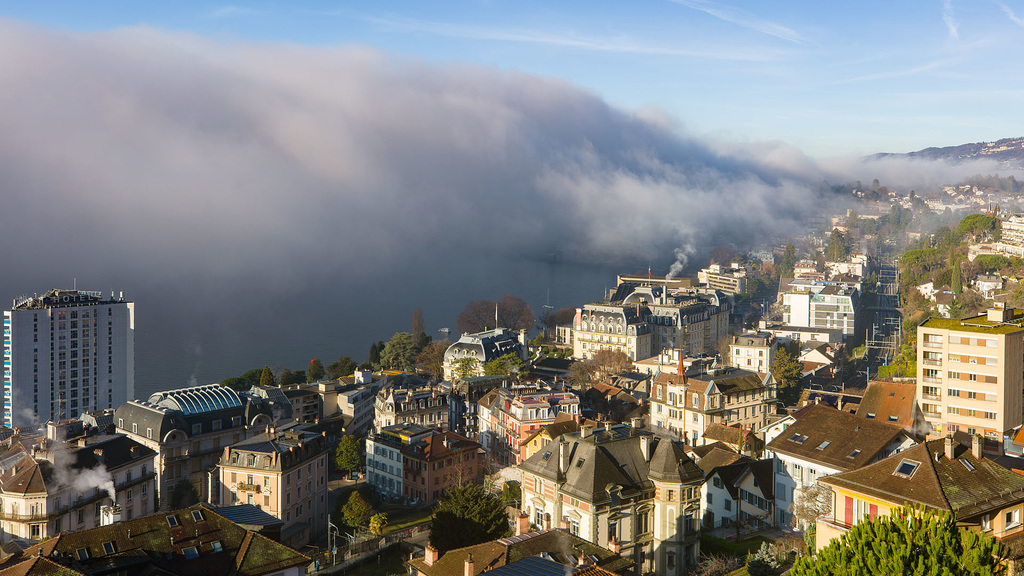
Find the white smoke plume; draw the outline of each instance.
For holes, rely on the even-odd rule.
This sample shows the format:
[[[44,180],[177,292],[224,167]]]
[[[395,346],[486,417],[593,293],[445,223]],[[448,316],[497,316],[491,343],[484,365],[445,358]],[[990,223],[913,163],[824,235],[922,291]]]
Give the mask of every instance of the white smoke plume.
[[[55,478],[59,486],[69,486],[76,492],[80,492],[86,497],[92,496],[93,490],[106,491],[112,501],[116,504],[116,489],[113,476],[102,463],[92,468],[76,468],[71,465],[75,462],[63,442],[58,442],[53,449],[52,458]]]
[[[674,250],[675,261],[670,266],[669,271],[666,276],[666,280],[673,279],[685,270],[689,260],[689,258],[697,251],[689,242]]]

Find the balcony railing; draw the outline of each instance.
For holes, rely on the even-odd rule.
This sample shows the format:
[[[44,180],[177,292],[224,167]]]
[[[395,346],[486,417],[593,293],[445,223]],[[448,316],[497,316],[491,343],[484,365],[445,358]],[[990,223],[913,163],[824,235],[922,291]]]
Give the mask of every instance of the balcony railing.
[[[933,377],[922,377],[922,381],[930,383],[942,383],[941,379]]]
[[[926,394],[922,394],[922,398],[926,400],[932,400],[937,401],[941,400],[941,395],[933,394],[928,394],[924,393]]]
[[[242,483],[238,483],[237,486],[239,490],[252,492],[259,493],[261,492],[261,485],[257,484]]]
[[[926,348],[941,348],[942,346],[941,342],[928,342],[926,341],[922,343],[922,346]]]
[[[940,358],[940,360],[927,359],[923,359],[921,364],[927,365],[938,366],[942,366],[942,362]]]

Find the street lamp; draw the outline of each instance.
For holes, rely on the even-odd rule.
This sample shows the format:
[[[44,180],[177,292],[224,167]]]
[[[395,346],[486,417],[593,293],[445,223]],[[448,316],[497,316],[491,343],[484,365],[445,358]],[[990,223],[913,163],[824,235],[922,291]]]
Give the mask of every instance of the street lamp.
[[[336,543],[336,537],[339,531],[336,525],[331,522],[329,514],[327,519],[328,531],[328,544],[331,554],[333,567],[336,563],[336,556],[337,552]]]

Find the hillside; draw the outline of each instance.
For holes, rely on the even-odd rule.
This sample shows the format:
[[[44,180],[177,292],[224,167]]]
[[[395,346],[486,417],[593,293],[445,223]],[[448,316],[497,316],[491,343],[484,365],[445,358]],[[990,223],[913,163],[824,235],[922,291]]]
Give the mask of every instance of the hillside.
[[[918,151],[902,154],[883,153],[874,155],[868,158],[877,159],[889,157],[920,158],[953,162],[960,162],[979,159],[987,159],[995,161],[1001,166],[1008,168],[1024,168],[1024,137],[1002,139],[995,142],[988,142],[972,143],[946,147],[931,147]]]

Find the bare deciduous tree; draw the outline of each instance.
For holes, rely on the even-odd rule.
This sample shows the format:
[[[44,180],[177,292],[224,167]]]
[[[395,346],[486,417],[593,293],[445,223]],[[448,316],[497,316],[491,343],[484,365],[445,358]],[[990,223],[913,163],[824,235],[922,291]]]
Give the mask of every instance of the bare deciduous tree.
[[[832,510],[832,490],[825,485],[818,482],[813,485],[801,491],[795,496],[793,507],[793,519],[794,527],[801,527],[812,523],[819,517],[829,514]]]
[[[474,333],[498,327],[515,330],[528,329],[534,325],[535,319],[533,308],[520,297],[509,295],[503,295],[497,302],[486,300],[479,300],[469,303],[457,317],[457,325],[460,332],[465,333]]]

